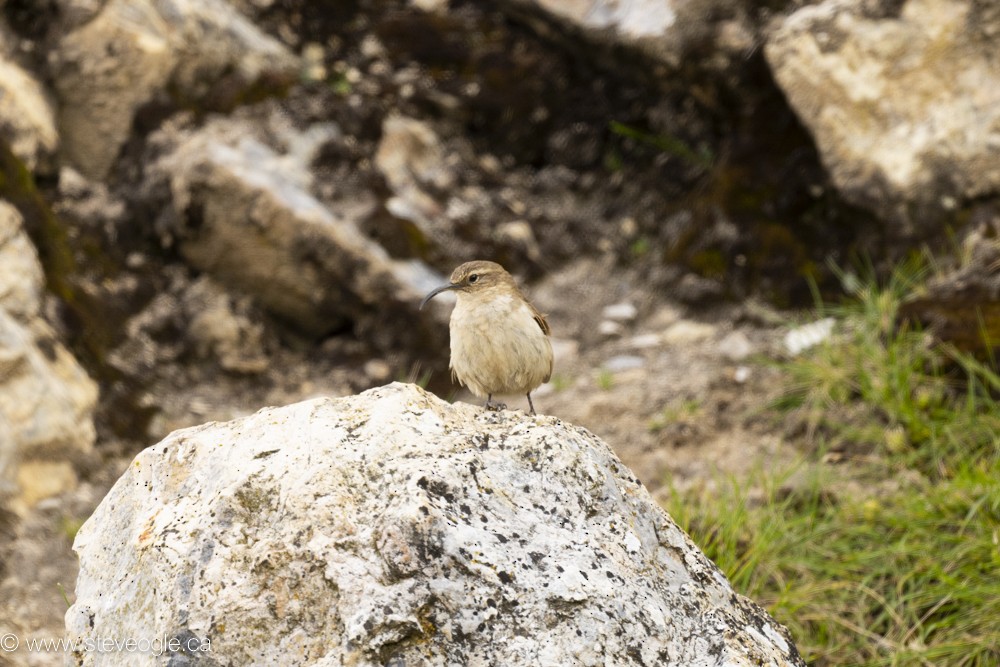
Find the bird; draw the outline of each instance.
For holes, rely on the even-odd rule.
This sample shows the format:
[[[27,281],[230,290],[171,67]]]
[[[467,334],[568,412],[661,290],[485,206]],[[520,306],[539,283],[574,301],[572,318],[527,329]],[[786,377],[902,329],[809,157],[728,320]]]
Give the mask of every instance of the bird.
[[[551,378],[553,367],[553,352],[550,340],[550,328],[544,316],[525,298],[511,275],[499,264],[491,261],[477,260],[461,264],[453,271],[447,284],[437,288],[426,295],[420,305],[421,310],[434,296],[446,291],[453,291],[458,299],[450,318],[450,367],[453,377],[479,397],[487,396],[486,406],[488,410],[506,410],[505,404],[493,402],[493,395],[525,394],[531,414],[536,415],[530,392]]]

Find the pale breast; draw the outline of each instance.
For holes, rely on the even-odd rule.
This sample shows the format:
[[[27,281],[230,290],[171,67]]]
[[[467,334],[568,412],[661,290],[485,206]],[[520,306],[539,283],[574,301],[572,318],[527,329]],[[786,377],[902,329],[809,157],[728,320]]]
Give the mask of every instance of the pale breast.
[[[549,378],[552,367],[552,351],[550,342],[535,319],[531,308],[519,298],[509,294],[499,294],[493,298],[476,299],[460,294],[451,318],[451,367],[456,377],[477,395],[527,393]]]

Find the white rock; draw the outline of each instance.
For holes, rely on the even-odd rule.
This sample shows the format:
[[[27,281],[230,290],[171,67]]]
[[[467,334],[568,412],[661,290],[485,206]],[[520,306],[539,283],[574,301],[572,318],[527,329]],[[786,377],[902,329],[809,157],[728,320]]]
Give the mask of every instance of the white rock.
[[[536,238],[530,224],[523,220],[517,220],[499,224],[496,229],[497,238],[501,241],[522,248],[530,259],[537,261],[541,259],[541,252]]]
[[[604,319],[622,322],[629,322],[635,319],[638,313],[637,309],[632,303],[626,302],[614,304],[605,307],[602,312],[602,316]]]
[[[597,330],[600,335],[604,337],[611,338],[621,336],[624,330],[623,326],[618,322],[610,320],[602,320],[598,325]]]
[[[651,333],[647,333],[634,336],[627,341],[626,345],[630,348],[638,350],[655,348],[662,343],[662,338],[659,334]]]
[[[95,437],[92,414],[97,398],[97,387],[41,320],[34,321],[30,330],[0,308],[0,421],[6,424],[7,440],[0,442],[0,449],[10,449],[0,459],[13,467],[0,471],[0,478],[8,480],[20,474],[15,470],[25,458],[78,462],[90,451]],[[45,496],[26,487],[24,483],[37,481],[47,489],[52,489],[47,480],[33,478],[19,478],[19,486],[24,498],[36,499]]]
[[[448,0],[410,0],[411,5],[423,11],[435,13],[444,13],[448,5]]]
[[[214,358],[222,369],[238,373],[253,374],[264,372],[269,365],[262,324],[251,319],[242,311],[248,309],[249,296],[228,294],[216,283],[205,275],[194,281],[185,294],[184,308],[187,312],[187,334],[191,339],[198,354],[204,358]]]
[[[386,201],[386,207],[393,216],[413,222],[424,236],[432,239],[443,218],[454,219],[463,217],[466,210],[471,210],[467,203],[454,196],[447,202],[439,201],[447,191],[452,190],[456,180],[455,172],[448,162],[440,141],[430,124],[394,114],[387,117],[383,123],[382,134],[374,159],[375,166],[384,178],[392,194]],[[445,216],[440,215],[445,208]]]
[[[675,67],[691,56],[690,50],[699,43],[710,51],[713,58],[745,52],[754,45],[751,28],[730,3],[718,0],[704,0],[695,7],[682,0],[503,0],[499,6],[510,5],[521,13],[548,14],[545,24],[554,23],[573,33],[578,34],[603,46],[625,52],[641,51],[659,65]],[[712,40],[711,47],[706,47],[705,40]],[[551,29],[541,33],[550,36]]]
[[[796,328],[787,332],[784,338],[784,344],[787,351],[794,356],[827,340],[831,337],[835,321],[831,316]]]
[[[650,328],[655,329],[665,329],[682,318],[683,314],[679,308],[671,305],[660,305],[653,313],[650,317],[645,320],[645,325]]]
[[[371,359],[366,361],[363,367],[363,371],[368,378],[376,382],[384,382],[389,379],[392,372],[392,368],[389,363],[382,359]]]
[[[785,631],[753,603],[736,594],[719,570],[699,552],[601,440],[554,418],[489,413],[468,404],[450,405],[411,385],[394,384],[341,400],[318,399],[281,408],[270,408],[240,420],[179,431],[139,455],[77,535],[74,547],[81,557],[76,602],[66,614],[68,636],[81,642],[101,637],[160,637],[188,639],[217,664],[240,665],[555,665],[803,665]],[[78,664],[126,665],[131,655],[78,652]],[[173,665],[181,656],[167,652],[143,664]]]

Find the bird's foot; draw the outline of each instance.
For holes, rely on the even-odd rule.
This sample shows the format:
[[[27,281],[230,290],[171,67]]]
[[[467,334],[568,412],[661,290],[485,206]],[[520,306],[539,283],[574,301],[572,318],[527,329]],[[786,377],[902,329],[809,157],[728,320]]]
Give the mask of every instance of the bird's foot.
[[[492,397],[490,394],[485,405],[486,410],[491,411],[499,411],[506,410],[507,408],[506,404],[492,401]]]

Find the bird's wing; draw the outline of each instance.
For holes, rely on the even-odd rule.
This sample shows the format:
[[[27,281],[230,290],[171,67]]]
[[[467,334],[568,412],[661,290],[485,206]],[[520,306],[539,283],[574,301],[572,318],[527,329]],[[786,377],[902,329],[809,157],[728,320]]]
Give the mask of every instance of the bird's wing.
[[[550,328],[545,317],[532,306],[531,310],[533,318],[543,332],[545,336],[550,336],[551,332]],[[549,368],[542,382],[547,382],[550,380],[553,368],[553,359],[551,353],[549,355]]]
[[[539,326],[543,333],[548,336],[552,333],[546,319],[534,306],[528,303],[534,320]]]

